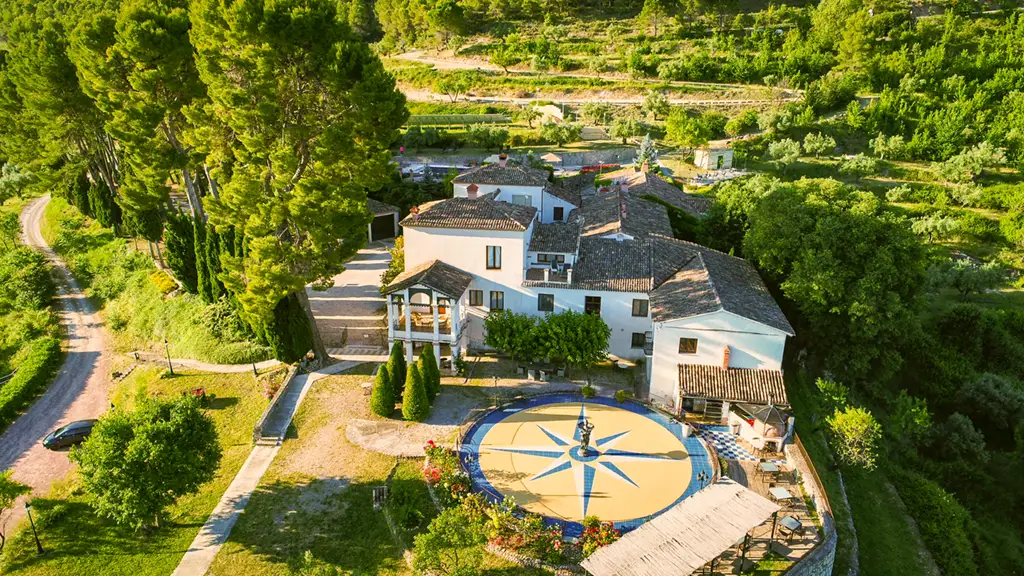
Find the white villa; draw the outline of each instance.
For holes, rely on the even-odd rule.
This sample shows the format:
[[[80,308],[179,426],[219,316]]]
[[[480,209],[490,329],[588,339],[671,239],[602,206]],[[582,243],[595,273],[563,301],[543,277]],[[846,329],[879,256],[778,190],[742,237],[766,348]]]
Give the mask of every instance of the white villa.
[[[739,424],[729,416],[739,414],[744,422],[763,415],[775,435],[786,435],[788,423],[758,407],[788,405],[780,367],[787,337],[795,333],[754,268],[742,259],[673,237],[666,204],[700,217],[706,213],[711,201],[687,194],[656,176],[644,172],[621,175],[612,185],[595,191],[592,174],[551,182],[546,171],[501,163],[470,170],[454,179],[454,198],[422,205],[403,220],[406,270],[388,288],[388,342],[403,341],[411,360],[424,345],[434,346],[436,358],[450,357],[468,348],[484,348],[483,320],[490,310],[503,309],[537,315],[569,309],[601,315],[612,331],[608,352],[619,359],[645,360],[651,399],[678,412],[701,413],[725,423]]]

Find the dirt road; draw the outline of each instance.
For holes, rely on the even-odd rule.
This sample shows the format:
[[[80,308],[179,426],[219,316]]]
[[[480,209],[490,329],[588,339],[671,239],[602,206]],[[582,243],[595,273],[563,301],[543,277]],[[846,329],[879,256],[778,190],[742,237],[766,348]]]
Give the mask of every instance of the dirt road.
[[[53,481],[64,477],[72,467],[65,452],[52,452],[41,447],[42,437],[68,421],[98,417],[109,406],[107,391],[108,381],[106,347],[106,336],[99,315],[84,295],[65,265],[42,238],[40,225],[49,195],[29,203],[21,215],[25,244],[43,252],[52,263],[58,279],[58,302],[61,322],[66,332],[67,342],[66,359],[56,378],[40,398],[0,436],[0,470],[14,469],[14,479],[32,486],[34,496],[45,494]],[[10,524],[12,528],[24,510],[20,504],[15,506],[15,515]]]

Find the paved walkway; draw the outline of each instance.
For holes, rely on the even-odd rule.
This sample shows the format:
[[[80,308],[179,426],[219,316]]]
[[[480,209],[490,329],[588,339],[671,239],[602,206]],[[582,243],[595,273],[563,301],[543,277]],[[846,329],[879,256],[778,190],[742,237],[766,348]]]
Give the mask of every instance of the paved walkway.
[[[59,280],[56,301],[61,322],[66,332],[66,358],[59,372],[44,394],[0,436],[0,471],[13,469],[13,478],[31,486],[33,496],[45,495],[53,481],[65,477],[72,467],[66,451],[56,452],[44,449],[40,443],[44,436],[65,423],[76,420],[96,418],[108,408],[108,391],[106,337],[101,319],[72,276],[64,263],[50,248],[41,235],[40,224],[50,196],[44,196],[27,205],[21,216],[25,244],[40,251],[47,257]],[[20,499],[15,505],[8,520],[8,527],[14,527],[25,512]]]
[[[335,277],[333,286],[325,291],[306,290],[311,308],[327,347],[351,346],[384,349],[387,345],[386,325],[383,320],[385,300],[379,293],[380,277],[389,266],[391,258],[387,248],[394,245],[390,242],[374,242],[361,249],[355,258],[345,264],[346,270]]]
[[[317,371],[296,376],[282,394],[285,394],[272,412],[264,429],[263,439],[257,444],[210,516],[189,547],[172,576],[200,576],[206,573],[220,549],[229,536],[234,525],[277,454],[291,421],[313,383],[327,376],[340,373],[362,363],[358,361],[342,361]]]
[[[234,373],[251,372],[254,365],[258,371],[282,365],[280,361],[272,359],[255,363],[239,364],[213,364],[190,359],[171,359],[172,367],[180,367],[189,368],[204,372],[225,374]],[[127,354],[127,356],[146,362],[166,365],[167,361],[166,357],[157,353],[137,351]]]

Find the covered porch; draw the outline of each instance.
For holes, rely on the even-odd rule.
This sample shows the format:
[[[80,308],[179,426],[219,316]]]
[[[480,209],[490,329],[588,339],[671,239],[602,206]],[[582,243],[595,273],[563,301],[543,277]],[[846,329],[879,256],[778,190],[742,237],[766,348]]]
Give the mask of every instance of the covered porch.
[[[402,341],[405,345],[407,361],[413,361],[420,346],[429,344],[434,347],[435,356],[440,363],[446,351],[449,358],[460,354],[462,337],[468,318],[465,309],[464,295],[472,279],[471,275],[445,263],[434,260],[398,276],[386,290],[388,317],[388,331],[389,347],[396,341]]]

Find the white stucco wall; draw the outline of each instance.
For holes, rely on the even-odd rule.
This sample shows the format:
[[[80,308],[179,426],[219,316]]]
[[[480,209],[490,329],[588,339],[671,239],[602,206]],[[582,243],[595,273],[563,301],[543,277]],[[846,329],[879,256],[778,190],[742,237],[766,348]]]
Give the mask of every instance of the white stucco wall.
[[[525,232],[480,230],[466,230],[404,227],[406,271],[435,258],[476,276],[484,285],[517,286],[523,281],[527,242],[533,226]],[[487,246],[501,246],[501,269],[491,270],[486,268]]]
[[[500,188],[500,193],[496,196],[497,200],[512,203],[513,196],[520,195],[530,196],[532,206],[538,209],[538,216],[542,222],[549,223],[554,221],[554,207],[563,207],[565,219],[575,207],[570,203],[544,191],[544,186],[523,186],[478,184],[478,195],[488,194]],[[468,183],[454,183],[453,188],[455,197],[468,197]]]
[[[725,345],[730,347],[730,367],[780,370],[787,334],[776,329],[725,311],[711,313],[654,325],[654,346],[651,395],[661,402],[674,404],[678,392],[678,364],[722,365]],[[679,354],[678,349],[680,338],[694,338],[698,341],[697,354]]]

